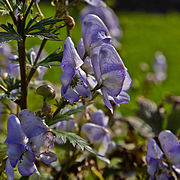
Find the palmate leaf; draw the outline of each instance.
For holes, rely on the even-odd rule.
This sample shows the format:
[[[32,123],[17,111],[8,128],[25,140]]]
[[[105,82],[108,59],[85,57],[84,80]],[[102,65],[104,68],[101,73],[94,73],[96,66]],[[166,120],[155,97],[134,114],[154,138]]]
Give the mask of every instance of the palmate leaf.
[[[3,93],[1,94],[0,95],[0,100],[4,99],[7,98],[5,99],[9,99],[13,101],[14,101],[18,99],[19,99],[20,95],[20,93],[15,93],[7,94]]]
[[[82,151],[86,150],[96,155],[100,155],[94,151],[93,150],[84,139],[77,135],[71,132],[67,132],[59,130],[58,131],[54,130],[51,131],[55,134],[57,138],[61,138],[64,143],[66,143],[67,139],[69,140],[71,144],[75,147],[77,145],[82,149],[80,150],[84,150]]]
[[[33,37],[37,37],[41,40],[46,39],[51,40],[60,41],[57,35],[57,34],[48,33],[50,32],[48,31],[43,30],[43,31],[34,32],[26,34],[28,35],[26,36]]]
[[[0,27],[6,31],[7,32],[0,32],[0,43],[5,42],[11,41],[14,40],[21,41],[22,39],[20,35],[16,32],[12,24],[8,23],[8,25],[2,24],[1,23]]]

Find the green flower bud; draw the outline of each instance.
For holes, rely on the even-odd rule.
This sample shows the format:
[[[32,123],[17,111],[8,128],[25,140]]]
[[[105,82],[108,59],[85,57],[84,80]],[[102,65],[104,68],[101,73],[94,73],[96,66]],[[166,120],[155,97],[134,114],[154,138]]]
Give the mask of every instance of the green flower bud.
[[[36,89],[36,92],[37,94],[42,96],[46,99],[53,99],[55,96],[55,90],[49,85],[43,85],[39,87]]]

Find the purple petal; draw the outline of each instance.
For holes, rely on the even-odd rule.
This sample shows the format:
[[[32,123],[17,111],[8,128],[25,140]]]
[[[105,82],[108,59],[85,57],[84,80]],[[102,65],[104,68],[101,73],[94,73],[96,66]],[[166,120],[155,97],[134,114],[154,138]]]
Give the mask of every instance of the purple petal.
[[[106,6],[106,3],[104,1],[100,0],[85,0],[85,2],[93,6],[99,6],[97,7],[102,6]]]
[[[180,168],[180,145],[176,146],[173,146],[169,151],[169,160],[171,163],[171,164],[175,165],[176,168]]]
[[[79,97],[79,96],[73,89],[69,87],[64,95],[64,91],[63,93],[62,88],[61,90],[62,96],[67,99],[70,103],[78,102],[80,98]]]
[[[29,151],[26,151],[22,157],[21,161],[20,159],[18,163],[18,167],[19,173],[23,176],[29,176],[33,174],[36,169],[35,164],[34,165],[35,158],[34,154]]]
[[[153,158],[154,159],[161,159],[163,155],[163,153],[153,138],[148,138],[148,149],[146,159],[147,163],[149,164],[151,159]]]
[[[77,51],[81,59],[83,59],[85,53],[85,49],[83,41],[83,39],[81,38],[78,43],[77,47]]]
[[[84,64],[82,66],[83,70],[87,73],[85,74],[89,74],[93,75],[94,73],[91,61],[91,58],[88,56],[87,56],[84,61]]]
[[[93,123],[99,125],[106,128],[108,127],[108,118],[106,117],[105,116],[104,112],[101,110],[97,110],[99,111],[94,112],[91,117],[91,121],[90,119],[91,123]]]
[[[93,14],[88,14],[88,15],[84,17],[82,24],[81,31],[82,36],[85,48],[88,51],[86,52],[90,52],[92,49],[93,48],[98,46],[103,43],[111,43],[111,37],[109,36],[109,32],[107,28],[101,19],[97,16]]]
[[[73,67],[71,66],[69,66],[65,65],[64,67],[64,71],[62,75],[60,76],[60,80],[62,84],[62,90],[63,94],[66,94],[66,92],[71,83],[73,78],[75,75],[75,71]]]
[[[7,180],[14,180],[14,170],[10,163],[9,159],[7,159],[5,168],[6,170]]]
[[[56,161],[57,159],[57,158],[56,154],[50,151],[48,152],[42,153],[40,156],[41,161],[46,164],[48,165],[51,164],[51,163]]]
[[[128,72],[126,71],[124,72],[126,72],[125,76],[125,80],[124,80],[122,89],[123,91],[127,91],[130,87],[132,83],[132,79],[130,77]]]
[[[23,130],[22,129],[19,119],[14,115],[10,115],[8,119],[7,126],[7,137],[5,141],[5,144],[20,144],[25,145],[28,141],[28,139],[25,134]]]
[[[106,138],[111,139],[111,133],[105,128],[101,126],[91,123],[87,123],[83,125],[81,130],[83,131],[86,136],[87,136],[91,143],[96,142],[102,143],[105,137]]]
[[[113,46],[108,44],[102,44],[101,47],[99,54],[99,58],[100,70],[102,77],[104,88],[106,88],[107,91],[109,95],[113,96],[117,96],[120,92],[123,86],[124,80],[125,80],[126,68],[122,60]]]
[[[170,161],[172,156],[173,156],[172,152],[171,152],[174,147],[178,147],[179,145],[179,143],[177,137],[172,133],[170,132],[172,131],[166,130],[164,131],[163,131],[159,134],[158,138],[160,142],[162,148],[165,154],[169,161]]]
[[[26,109],[25,109],[21,111],[18,116],[21,121],[21,125],[23,130],[27,136],[28,138],[32,138],[32,137],[40,135],[42,133],[49,131],[49,128],[48,127],[43,121],[40,117],[34,115],[34,113]]]
[[[64,46],[64,50],[63,57],[61,65],[60,65],[63,70],[63,66],[66,65],[70,65],[74,67],[75,68],[79,68],[83,63],[83,62],[79,56],[74,46],[74,44],[71,39],[72,38],[68,37],[67,38],[65,41]]]
[[[38,156],[42,153],[46,152],[47,151],[54,146],[55,136],[50,132],[45,132],[47,133],[43,133],[37,136],[32,137],[30,140],[31,149],[33,153],[37,156]]]
[[[121,91],[119,95],[117,97],[113,97],[114,100],[113,100],[116,105],[118,105],[122,103],[128,103],[130,101],[130,97],[125,91]]]
[[[106,106],[110,109],[111,113],[113,113],[113,108],[110,101],[106,90],[103,88],[102,90],[103,100]]]
[[[25,146],[20,144],[9,144],[8,146],[9,148],[7,152],[8,158],[10,162],[12,167],[14,168],[15,167],[23,152],[25,148]]]
[[[57,130],[60,129],[64,131],[74,132],[75,131],[77,127],[77,122],[76,124],[74,120],[63,120],[65,121],[61,121],[56,124],[56,128]]]

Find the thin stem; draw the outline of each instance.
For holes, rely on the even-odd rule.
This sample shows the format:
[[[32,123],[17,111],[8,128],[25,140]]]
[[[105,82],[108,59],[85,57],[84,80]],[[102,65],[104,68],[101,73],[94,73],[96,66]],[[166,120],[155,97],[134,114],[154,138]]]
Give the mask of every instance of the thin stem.
[[[43,39],[43,40],[40,47],[37,55],[34,62],[33,66],[35,66],[37,63],[43,49],[47,41],[47,39]],[[29,83],[33,76],[36,71],[37,68],[33,67],[35,68],[31,68],[31,70],[27,78],[27,82],[29,85]]]
[[[34,0],[31,0],[30,4],[24,16],[24,20],[23,18],[24,24],[25,22],[27,17],[30,11],[32,6],[33,6]]]
[[[15,16],[13,12],[13,10],[8,0],[6,0],[4,1],[7,6],[9,10],[9,13],[12,19],[14,24],[17,26],[17,21]]]
[[[35,3],[40,15],[43,20],[44,18],[44,16],[39,6],[37,1],[35,0]]]
[[[4,91],[6,94],[10,94],[7,89],[0,84],[0,89]]]

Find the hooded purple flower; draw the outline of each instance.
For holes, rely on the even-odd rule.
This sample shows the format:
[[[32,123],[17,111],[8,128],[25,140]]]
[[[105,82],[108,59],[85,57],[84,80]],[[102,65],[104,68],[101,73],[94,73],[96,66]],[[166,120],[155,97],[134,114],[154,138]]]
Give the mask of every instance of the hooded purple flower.
[[[90,123],[87,123],[82,126],[82,131],[87,137],[90,141],[91,143],[95,143],[99,145],[100,145],[99,150],[98,152],[102,155],[104,156],[111,150],[115,147],[115,143],[111,141],[112,135],[108,129],[108,120],[105,116],[104,112],[101,110],[97,110],[99,111],[94,112],[91,117]]]
[[[117,105],[121,103],[126,103],[130,100],[129,96],[125,91],[129,89],[132,81],[123,62],[115,49],[112,45],[108,44],[102,44],[102,45],[98,47],[93,49],[91,58],[95,76],[98,83],[101,88],[101,92],[103,96],[103,99],[107,107],[112,111],[113,111],[112,105],[111,105],[110,101],[112,101]]]
[[[82,21],[81,32],[84,44],[84,46],[88,54],[90,54],[91,50],[96,47],[102,44],[103,43],[111,43],[111,38],[109,34],[109,32],[107,28],[101,19],[97,16],[93,14],[89,14],[85,16]]]
[[[85,73],[80,67],[83,63],[83,62],[79,56],[70,37],[68,37],[65,42],[64,47],[64,52],[62,62],[60,66],[63,71],[63,74],[60,76],[60,80],[62,84],[61,92],[64,97],[71,103],[76,102],[79,100],[79,96],[81,96],[84,98],[89,98],[91,97],[91,93],[88,87],[88,83],[86,79],[86,75]]]
[[[5,141],[5,143],[8,147],[9,148],[7,152],[8,158],[7,162],[6,163],[6,172],[8,179],[12,179],[9,177],[14,177],[14,173],[12,169],[16,167],[17,164],[19,172],[23,176],[27,176],[31,175],[35,170],[36,172],[36,167],[34,163],[35,162],[35,158],[36,156],[40,158],[44,163],[49,164],[57,159],[55,154],[49,151],[49,149],[53,147],[55,138],[53,134],[50,131],[50,130],[39,117],[37,117],[30,111],[26,109],[22,110],[19,114],[19,119],[14,115],[10,115],[7,125],[7,137]]]
[[[180,157],[180,145],[177,138],[171,132],[167,130],[164,131],[163,131],[159,134],[158,138],[161,145],[162,151],[160,148],[157,144],[155,140],[151,138],[149,138],[148,143],[148,150],[146,158],[146,160],[149,165],[148,172],[150,175],[150,179],[153,180],[157,179],[168,180],[171,176],[171,174],[172,168],[179,174],[180,174]],[[163,161],[162,157],[168,158],[167,159],[168,165],[167,163]],[[170,166],[169,168],[169,165],[173,167],[171,168]]]
[[[88,15],[89,14],[93,14],[99,17],[103,22],[106,26],[109,31],[109,32],[112,37],[113,44],[118,47],[119,43],[118,42],[122,36],[122,31],[120,27],[118,19],[113,10],[105,5],[103,6],[96,6],[90,5],[92,6],[88,6],[82,11],[81,18],[81,22],[84,18],[84,17]]]

